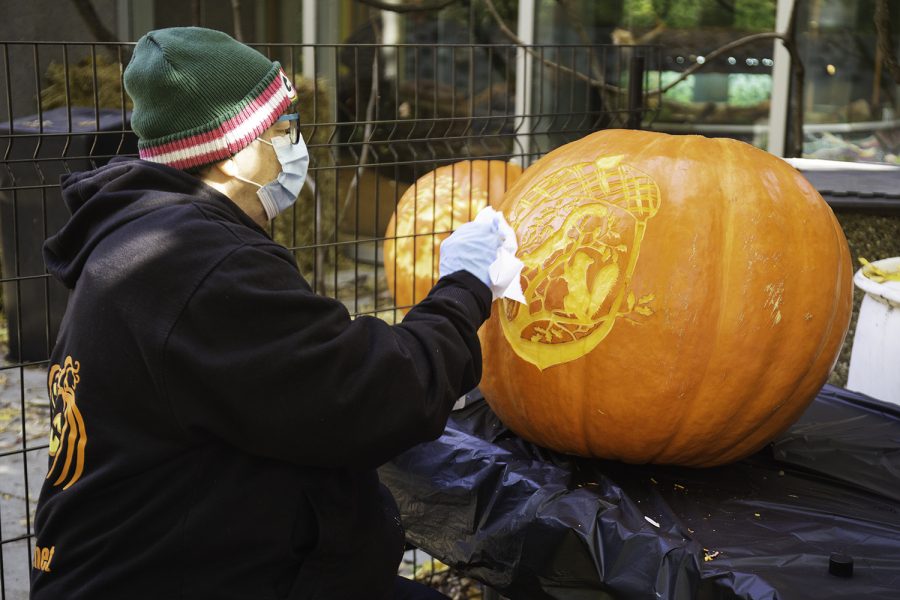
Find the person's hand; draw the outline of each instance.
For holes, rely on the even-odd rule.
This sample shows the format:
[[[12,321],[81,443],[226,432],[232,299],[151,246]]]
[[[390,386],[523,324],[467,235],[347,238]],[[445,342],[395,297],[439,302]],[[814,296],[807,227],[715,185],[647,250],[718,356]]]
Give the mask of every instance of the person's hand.
[[[440,277],[462,270],[468,271],[490,287],[489,267],[497,259],[497,251],[503,241],[496,221],[490,223],[480,222],[469,222],[462,225],[443,241],[440,248],[440,258],[439,271]]]

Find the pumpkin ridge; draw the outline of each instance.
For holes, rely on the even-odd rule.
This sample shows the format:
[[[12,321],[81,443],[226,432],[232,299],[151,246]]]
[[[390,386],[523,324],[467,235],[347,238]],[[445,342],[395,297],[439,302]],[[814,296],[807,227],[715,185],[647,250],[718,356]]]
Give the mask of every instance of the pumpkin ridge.
[[[698,390],[703,390],[708,377],[711,360],[719,346],[719,332],[722,328],[725,311],[722,307],[728,298],[725,292],[730,270],[730,261],[717,261],[717,282],[716,289],[718,300],[716,307],[716,316],[714,328],[710,327],[715,344],[710,346],[704,356],[702,373],[692,372],[693,377],[682,383],[682,391],[678,394],[682,407],[696,407]],[[662,458],[673,451],[674,442],[683,438],[685,423],[694,414],[692,408],[682,408],[678,413],[677,419],[672,423],[667,436],[648,462],[671,462]],[[719,214],[716,223],[717,237],[724,237],[725,245],[721,253],[724,256],[730,256],[733,245],[732,232],[734,228],[735,211],[733,203],[728,203],[727,214]],[[690,157],[689,150],[693,145],[689,135],[680,138],[677,155]],[[722,181],[717,179],[719,197],[724,196]],[[722,203],[710,203],[713,209],[720,207]],[[722,148],[725,155],[729,155],[727,148]],[[659,143],[666,142],[665,138],[654,142]],[[683,450],[676,448],[676,452],[683,454]]]
[[[780,416],[779,412],[783,406],[793,406],[798,393],[802,388],[811,383],[808,379],[831,340],[836,322],[835,318],[840,307],[841,287],[846,268],[843,258],[844,252],[838,252],[839,264],[835,279],[834,291],[832,295],[831,308],[826,329],[821,333],[816,350],[809,359],[806,370],[795,380],[795,384],[789,393],[784,395],[782,401],[769,411],[768,415],[761,419],[734,442],[732,448],[722,457],[725,462],[730,461],[730,456],[737,457],[746,455],[748,451],[753,452],[764,446],[766,441],[748,443],[759,430],[770,427],[775,417]],[[843,233],[838,231],[835,218],[831,217],[834,246],[843,249],[841,245]],[[785,430],[797,417],[789,417],[787,425],[779,427],[778,435]],[[806,408],[805,404],[798,412],[802,413]],[[766,438],[771,439],[772,435],[767,433]],[[815,387],[822,387],[819,383]]]
[[[817,349],[802,377],[798,379],[798,384],[782,405],[788,403],[794,396],[797,390],[806,380],[809,376],[810,371],[815,367],[829,343],[836,324],[836,316],[840,308],[841,289],[842,281],[845,277],[846,267],[843,252],[839,252],[838,271],[836,275],[830,313],[825,331],[821,335]],[[836,246],[841,248],[843,233],[837,229],[836,219],[832,215],[832,231]],[[841,343],[846,332],[842,335]]]
[[[749,410],[746,402],[725,403],[731,410],[722,410],[719,421],[721,425],[732,422],[742,412]],[[729,227],[725,234],[725,239],[727,240],[725,256],[731,256],[734,245],[733,235],[735,222],[734,217],[737,206],[736,202],[728,202],[729,212],[732,217],[729,221]],[[723,146],[722,151],[727,154],[732,164],[741,164],[740,157],[734,154],[742,148],[731,139],[720,139],[719,144]],[[772,192],[756,180],[750,179],[751,185],[762,187],[762,190],[752,190],[754,197],[761,196],[768,204],[778,206],[779,199],[772,196]],[[765,349],[760,349],[760,353],[768,355],[774,347],[778,346],[777,338],[773,336],[768,339]],[[727,169],[725,174],[720,174],[717,181],[721,189],[725,184],[726,178],[732,174],[732,169]],[[761,370],[760,377],[764,379],[770,368],[768,364],[760,363]],[[738,445],[744,437],[732,438],[731,447]],[[738,185],[748,183],[737,176]],[[732,261],[722,261],[726,263],[725,269],[729,269]],[[737,202],[746,202],[747,195],[737,200]],[[726,299],[727,295],[720,290],[720,298]],[[734,190],[734,185],[729,183],[728,188]]]
[[[744,402],[732,402],[733,409],[728,413],[725,423],[733,420],[743,411],[749,411],[758,416],[756,422],[747,429],[737,431],[738,435],[730,440],[729,449],[723,456],[715,459],[716,463],[729,461],[728,454],[737,454],[737,449],[743,449],[749,444],[745,443],[758,431],[770,426],[772,420],[782,406],[790,403],[802,386],[815,363],[815,358],[807,364],[806,370],[801,375],[794,378],[790,393],[781,394],[782,401],[774,408],[769,400],[772,394],[771,388],[763,384],[758,388],[753,396],[743,395]],[[786,205],[767,185],[762,185],[762,189],[758,192],[764,198],[766,203],[780,208],[782,213],[787,212],[784,216],[785,222],[792,223],[795,217],[792,210],[785,211],[780,207],[795,208],[791,205]],[[758,348],[759,356],[770,356],[777,355],[777,349],[781,345],[777,336],[768,337],[766,346]],[[765,383],[767,375],[772,369],[770,362],[759,362],[760,371],[758,380]],[[817,356],[822,351],[821,344],[813,355]],[[747,455],[742,450],[741,455]]]
[[[839,299],[841,295],[840,289],[843,276],[846,267],[842,258],[842,253],[838,252],[838,271],[835,277],[834,291],[832,295],[831,308],[825,331],[822,332],[816,352],[810,361],[808,369],[799,380],[801,382],[805,380],[813,366],[817,363],[831,338],[831,335],[835,325],[835,317],[838,311],[840,304]],[[836,246],[838,246],[840,240],[834,227],[834,219],[832,216],[832,231]]]
[[[752,448],[751,452],[757,450],[765,445],[767,441],[747,443],[754,435],[765,427],[768,428],[783,406],[792,406],[793,402],[799,391],[808,383],[807,379],[815,366],[824,348],[827,344],[832,327],[830,322],[827,334],[823,336],[816,354],[809,362],[807,367],[802,376],[798,377],[790,393],[784,395],[784,400],[769,411],[768,415],[760,419],[739,438],[735,440],[730,451],[723,455],[723,462],[730,462],[730,456],[736,457],[746,455],[748,448]],[[775,435],[779,435],[796,418],[789,418],[787,426],[781,427]],[[771,433],[767,433],[766,439],[772,438]],[[805,404],[800,411],[806,410]]]

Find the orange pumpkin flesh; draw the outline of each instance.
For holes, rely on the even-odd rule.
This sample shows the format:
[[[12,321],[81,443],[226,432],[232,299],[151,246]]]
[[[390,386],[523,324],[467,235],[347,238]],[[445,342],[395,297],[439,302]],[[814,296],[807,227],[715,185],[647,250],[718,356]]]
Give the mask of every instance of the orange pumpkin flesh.
[[[474,219],[475,215],[487,205],[498,206],[506,191],[521,173],[521,168],[513,164],[496,160],[467,160],[443,166],[422,176],[402,196],[386,230],[383,257],[387,282],[397,306],[404,309],[424,299],[439,277],[439,248],[442,241],[458,226]]]
[[[739,460],[764,446],[799,417],[823,384],[836,359],[849,323],[852,295],[852,269],[846,240],[829,206],[796,170],[778,158],[738,141],[608,129],[555,150],[528,168],[507,193],[501,208],[517,233],[527,307],[504,299],[494,303],[492,317],[481,331],[484,356],[482,392],[500,419],[518,435],[558,451],[631,462],[711,466]]]

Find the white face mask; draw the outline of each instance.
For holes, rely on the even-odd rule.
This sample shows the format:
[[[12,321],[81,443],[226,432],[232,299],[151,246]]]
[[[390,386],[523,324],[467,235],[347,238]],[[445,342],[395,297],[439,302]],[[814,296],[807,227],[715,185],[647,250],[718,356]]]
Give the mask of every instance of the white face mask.
[[[281,171],[275,180],[263,185],[236,175],[237,179],[258,187],[257,194],[266,212],[268,220],[272,220],[280,213],[294,204],[302,189],[307,173],[309,161],[309,156],[307,148],[301,134],[296,144],[291,144],[289,135],[280,135],[272,138],[271,142],[260,138],[257,140],[273,147],[281,167]]]

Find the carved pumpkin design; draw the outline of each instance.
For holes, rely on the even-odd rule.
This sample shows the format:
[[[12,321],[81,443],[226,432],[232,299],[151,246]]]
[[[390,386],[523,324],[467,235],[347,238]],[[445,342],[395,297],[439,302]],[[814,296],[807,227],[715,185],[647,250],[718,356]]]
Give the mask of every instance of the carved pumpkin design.
[[[521,278],[527,306],[504,300],[494,302],[492,318],[481,331],[484,356],[482,391],[493,409],[508,427],[528,440],[562,452],[627,461],[709,466],[731,462],[757,451],[797,419],[826,380],[847,331],[852,300],[851,265],[846,240],[830,208],[795,168],[778,158],[739,141],[635,131],[601,131],[555,150],[528,168],[508,192],[501,206],[519,240],[518,256],[525,264]]]
[[[618,317],[630,314],[636,308],[629,284],[647,224],[659,208],[659,190],[652,180],[628,165],[620,164],[622,155],[563,168],[551,174],[526,192],[512,209],[510,218],[519,225],[520,256],[525,264],[522,275],[523,291],[529,300],[527,307],[515,302],[506,302],[501,323],[506,337],[519,356],[541,369],[578,358],[591,350],[609,333]],[[637,310],[650,311],[645,305],[652,297],[651,293]]]
[[[397,306],[404,310],[424,299],[439,277],[439,251],[441,242],[459,225],[471,221],[480,210],[489,204],[497,208],[506,191],[522,172],[520,167],[503,161],[493,160],[467,160],[440,167],[424,175],[404,193],[386,230],[383,257],[387,283]]]

